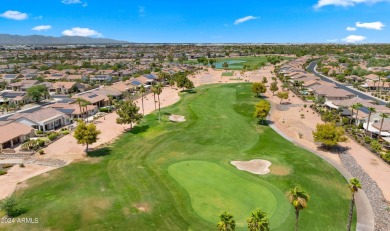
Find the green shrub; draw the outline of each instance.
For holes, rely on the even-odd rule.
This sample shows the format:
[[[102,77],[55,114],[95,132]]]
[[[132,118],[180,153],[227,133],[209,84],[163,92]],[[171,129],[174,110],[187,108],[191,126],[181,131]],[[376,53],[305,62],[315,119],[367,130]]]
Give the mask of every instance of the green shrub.
[[[48,139],[51,141],[55,140],[58,136],[58,133],[54,132],[53,132],[48,135]]]
[[[63,135],[68,135],[70,133],[69,130],[66,130],[61,132]]]
[[[382,148],[381,147],[380,143],[376,140],[372,140],[371,143],[371,148],[377,152],[381,151]]]
[[[22,162],[21,164],[20,162],[19,167],[24,168],[25,166]]]
[[[100,113],[101,112],[105,112],[106,113],[110,112],[110,109],[108,108],[99,108]]]
[[[45,153],[43,149],[42,149],[37,152],[41,155],[43,155]]]
[[[41,139],[37,139],[36,142],[37,142],[39,147],[41,147],[45,146],[45,141]]]
[[[342,124],[345,125],[349,124],[349,119],[345,117],[343,117],[342,120]]]
[[[38,130],[37,129],[36,134],[44,134],[44,132],[40,130]]]
[[[371,142],[371,138],[366,136],[365,138],[364,136],[364,140],[366,144],[370,144]]]
[[[3,169],[0,169],[0,175],[4,175],[7,174],[7,171]]]

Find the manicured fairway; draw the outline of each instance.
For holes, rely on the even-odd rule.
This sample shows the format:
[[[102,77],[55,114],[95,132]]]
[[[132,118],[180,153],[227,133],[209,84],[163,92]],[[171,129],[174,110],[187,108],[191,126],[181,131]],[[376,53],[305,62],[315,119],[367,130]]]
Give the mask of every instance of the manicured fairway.
[[[18,230],[148,230],[215,230],[217,220],[216,213],[227,211],[232,213],[241,226],[253,208],[265,209],[271,220],[271,230],[292,230],[295,218],[294,211],[284,197],[284,193],[290,188],[298,184],[305,188],[311,196],[309,207],[302,212],[300,218],[300,230],[345,230],[350,196],[345,179],[333,168],[315,155],[298,147],[284,139],[268,127],[258,125],[253,117],[253,106],[260,100],[253,97],[250,84],[204,85],[196,89],[196,93],[183,93],[181,102],[163,110],[163,120],[159,124],[156,115],[149,115],[142,124],[119,138],[113,145],[91,153],[90,160],[77,162],[58,170],[31,179],[15,194],[21,206],[27,210],[23,217],[39,218],[39,224],[0,224],[0,229]],[[263,159],[272,161],[271,174],[260,176],[238,170],[230,164],[231,160],[250,160]],[[187,122],[177,123],[168,121],[168,114],[184,115]],[[244,226],[236,230],[247,230]]]
[[[242,57],[226,58],[218,59],[218,61],[216,64],[216,68],[219,69],[223,69],[222,63],[227,62],[230,66],[226,69],[233,70],[242,70],[244,65],[248,65],[250,70],[257,69],[262,65],[267,62],[267,58],[264,56],[261,56],[257,57]]]

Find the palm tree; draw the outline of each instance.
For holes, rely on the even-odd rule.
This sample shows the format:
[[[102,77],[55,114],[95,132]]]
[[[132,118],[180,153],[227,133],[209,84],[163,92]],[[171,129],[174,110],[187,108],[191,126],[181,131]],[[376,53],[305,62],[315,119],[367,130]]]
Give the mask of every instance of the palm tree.
[[[156,87],[153,85],[151,88],[151,90],[153,94],[154,100],[154,106],[156,111]]]
[[[110,109],[111,109],[113,98],[113,96],[109,94],[108,96],[107,94],[108,100],[108,101]]]
[[[376,111],[377,110],[373,107],[367,107],[367,108],[369,112],[368,120],[367,123],[366,130],[368,131],[370,121],[372,113],[375,113]]]
[[[352,230],[351,229],[351,226],[353,214],[353,211],[355,203],[355,193],[357,193],[359,188],[361,189],[361,185],[358,179],[354,178],[352,178],[349,183],[349,187],[351,191],[352,195],[350,208],[348,217],[347,230],[348,231]]]
[[[141,94],[142,111],[143,113],[141,114],[145,115],[144,112],[144,94],[146,93],[146,89],[145,89],[144,85],[141,85],[140,90],[139,90]]]
[[[384,113],[380,113],[380,117],[382,118],[381,120],[380,131],[379,129],[378,141],[381,137],[381,134],[384,121],[385,118],[389,118],[389,115],[388,115]]]
[[[80,115],[81,117],[83,113],[82,110],[82,105],[85,100],[81,98],[76,98],[76,102],[79,106],[80,111]]]
[[[296,220],[295,227],[295,231],[299,230],[298,229],[298,224],[299,214],[300,210],[302,210],[307,207],[307,204],[310,198],[309,194],[302,188],[299,186],[295,186],[295,187],[286,192],[286,196],[290,203],[294,206],[295,210]]]
[[[219,216],[220,218],[220,220],[217,225],[218,231],[234,231],[236,226],[235,221],[232,214],[225,212]]]
[[[356,111],[356,117],[357,121],[359,121],[358,117],[359,111],[363,106],[361,103],[357,103],[352,106],[352,108],[353,106]],[[356,124],[356,121],[355,122]]]
[[[159,117],[159,121],[161,121],[161,117],[160,104],[160,97],[159,97],[162,92],[162,84],[160,83],[156,85],[156,93],[158,97],[158,103]]]
[[[83,108],[85,113],[86,121],[87,123],[88,121],[88,105],[92,104],[91,103],[90,101],[84,100],[83,99],[83,103],[81,105]]]
[[[264,212],[259,209],[256,210],[251,213],[251,214],[250,218],[247,219],[248,227],[249,230],[252,231],[269,231],[269,220],[265,212]]]

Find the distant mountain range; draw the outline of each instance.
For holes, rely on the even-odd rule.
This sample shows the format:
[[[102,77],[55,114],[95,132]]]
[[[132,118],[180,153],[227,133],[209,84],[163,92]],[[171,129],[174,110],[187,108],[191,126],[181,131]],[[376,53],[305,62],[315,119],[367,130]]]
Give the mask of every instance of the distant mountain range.
[[[0,45],[72,45],[95,44],[111,44],[126,43],[130,42],[104,38],[95,38],[76,36],[69,36],[55,37],[49,36],[33,35],[25,36],[5,34],[0,34]]]

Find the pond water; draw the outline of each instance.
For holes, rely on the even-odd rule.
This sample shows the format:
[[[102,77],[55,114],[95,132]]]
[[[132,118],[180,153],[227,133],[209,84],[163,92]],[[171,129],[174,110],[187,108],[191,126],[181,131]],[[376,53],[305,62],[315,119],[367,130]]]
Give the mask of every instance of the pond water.
[[[247,61],[239,60],[226,60],[228,61],[218,62],[215,64],[216,68],[223,68],[222,66],[224,62],[226,62],[230,65],[238,64],[240,63],[244,63]]]

